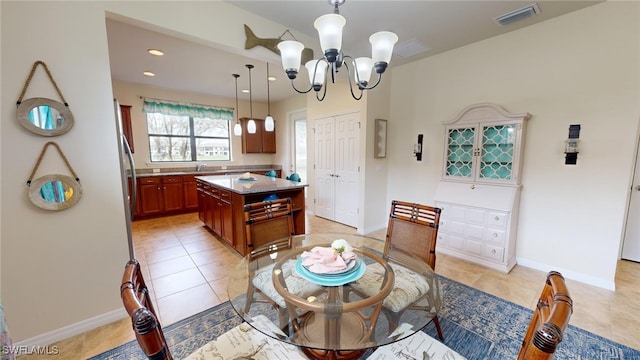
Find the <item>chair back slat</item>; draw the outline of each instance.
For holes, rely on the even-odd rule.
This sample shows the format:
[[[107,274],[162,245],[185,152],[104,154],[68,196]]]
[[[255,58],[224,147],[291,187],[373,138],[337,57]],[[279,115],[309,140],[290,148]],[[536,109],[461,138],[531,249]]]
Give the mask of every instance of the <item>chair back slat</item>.
[[[133,259],[126,264],[120,289],[122,301],[127,312],[131,318],[134,331],[138,342],[145,355],[150,359],[159,360],[172,360],[173,358],[168,347],[159,321],[154,308],[138,262],[137,260]]]
[[[547,278],[536,308],[533,313],[527,332],[525,336],[517,360],[548,360],[552,359],[557,347],[563,339],[563,335],[569,323],[573,308],[573,303],[563,277],[558,271],[552,271],[547,274]]]
[[[287,238],[295,234],[291,198],[287,198],[248,204],[244,205],[244,215],[246,231],[247,245],[250,252],[277,240]]]
[[[394,200],[391,207],[388,226],[387,230],[385,252],[387,254],[392,250],[399,250],[404,253],[420,258],[425,262],[433,269],[435,269],[436,257],[435,251],[437,238],[438,226],[440,217],[441,209],[425,205]]]

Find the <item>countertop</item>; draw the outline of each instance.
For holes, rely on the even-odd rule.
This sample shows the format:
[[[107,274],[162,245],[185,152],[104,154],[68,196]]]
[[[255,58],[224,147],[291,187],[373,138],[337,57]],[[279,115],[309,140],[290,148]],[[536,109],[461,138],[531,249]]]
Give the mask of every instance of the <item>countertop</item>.
[[[252,173],[253,178],[255,178],[255,181],[244,181],[239,179],[242,174],[228,175],[196,176],[196,179],[206,182],[217,187],[221,187],[242,195],[248,194],[272,192],[295,189],[301,189],[308,186],[308,184],[286,180],[285,179],[269,177],[262,175]]]
[[[136,170],[136,175],[138,178],[145,177],[166,176],[177,175],[175,176],[184,175],[195,175],[199,176],[218,175],[230,175],[241,174],[246,172],[250,172],[259,174],[263,174],[271,170],[281,170],[281,166],[252,166],[248,167],[243,167],[223,169],[205,168],[199,172],[195,169],[184,170],[179,168],[173,169],[164,169],[160,172],[152,172],[151,169]]]

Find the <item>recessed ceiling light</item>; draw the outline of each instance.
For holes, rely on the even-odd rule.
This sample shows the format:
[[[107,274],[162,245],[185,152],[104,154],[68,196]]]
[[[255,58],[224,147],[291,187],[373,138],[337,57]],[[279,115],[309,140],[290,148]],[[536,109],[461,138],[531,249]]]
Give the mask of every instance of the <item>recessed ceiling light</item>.
[[[242,89],[241,92],[244,93],[249,93],[251,92],[247,89]]]
[[[148,53],[155,56],[160,56],[164,55],[164,52],[160,50],[156,49],[147,49]]]
[[[154,77],[155,75],[156,74],[150,71],[145,71],[142,73],[146,76],[150,77]]]
[[[272,76],[269,76],[268,79],[268,81],[272,81],[272,82],[277,80],[276,77]]]

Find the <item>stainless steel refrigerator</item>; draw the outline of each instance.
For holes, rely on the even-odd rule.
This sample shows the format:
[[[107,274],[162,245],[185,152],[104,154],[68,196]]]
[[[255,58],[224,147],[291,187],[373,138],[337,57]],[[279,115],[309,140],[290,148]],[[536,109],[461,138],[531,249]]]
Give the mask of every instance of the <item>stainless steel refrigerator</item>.
[[[135,259],[132,231],[132,222],[135,211],[137,197],[136,184],[136,174],[134,161],[130,146],[124,134],[120,106],[118,100],[114,98],[114,108],[116,116],[116,123],[121,176],[123,195],[123,203],[125,212],[126,228],[128,241],[130,259]],[[131,193],[129,193],[129,179],[131,179]]]

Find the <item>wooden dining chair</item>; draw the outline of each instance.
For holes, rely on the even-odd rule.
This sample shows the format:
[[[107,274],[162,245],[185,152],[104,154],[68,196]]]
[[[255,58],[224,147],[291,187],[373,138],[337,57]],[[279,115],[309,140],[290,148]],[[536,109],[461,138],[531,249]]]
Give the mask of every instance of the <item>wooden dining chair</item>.
[[[416,271],[412,270],[411,262],[415,259],[427,264],[431,269],[435,269],[436,259],[435,251],[439,220],[442,209],[425,205],[394,200],[391,205],[384,251],[384,257],[393,260],[392,266],[396,277],[394,288],[389,296],[385,299],[383,311],[389,322],[390,331],[396,328],[404,312],[409,309],[414,310],[424,310],[427,316],[433,316],[432,321],[436,327],[439,338],[444,339],[437,313],[440,307],[439,289],[432,289],[437,285],[436,281],[430,283],[422,276],[417,276]],[[378,289],[373,289],[367,285],[369,276],[378,276],[382,269],[374,265],[368,268],[364,276],[351,286],[354,290],[370,296]],[[400,254],[406,254],[412,261],[406,261],[394,258],[395,253]]]
[[[126,264],[120,288],[121,297],[125,308],[131,319],[134,332],[139,345],[144,353],[149,359],[160,360],[171,360],[173,359],[164,336],[163,330],[155,312],[149,293],[141,272],[140,265],[137,260],[133,259]]]
[[[246,231],[247,246],[250,250],[249,256],[249,276],[251,280],[248,284],[245,312],[249,312],[252,304],[258,302],[268,303],[278,311],[281,328],[285,325],[287,317],[285,300],[274,289],[272,278],[272,270],[275,260],[269,257],[277,255],[277,251],[284,251],[291,248],[291,238],[295,233],[293,217],[292,202],[290,198],[286,198],[247,204],[244,207],[244,216]],[[291,261],[283,266],[284,276],[291,276],[292,291],[299,291],[303,293],[316,290],[317,286],[312,284],[296,275],[294,268],[295,262]],[[271,264],[265,266],[261,260],[266,258]]]
[[[517,359],[520,360],[548,360],[552,359],[558,346],[563,339],[564,333],[568,325],[573,309],[573,303],[571,298],[563,276],[557,271],[552,271],[547,274],[546,280],[535,310],[534,311]]]

